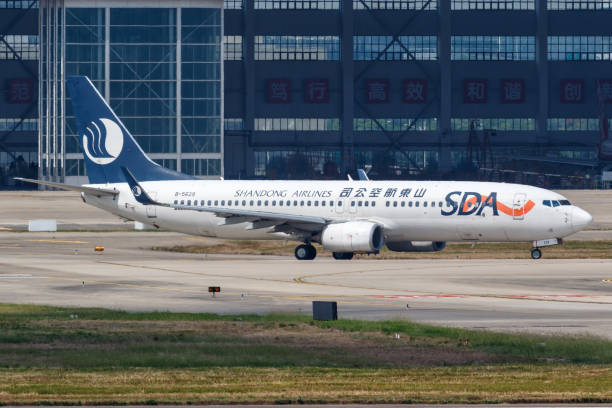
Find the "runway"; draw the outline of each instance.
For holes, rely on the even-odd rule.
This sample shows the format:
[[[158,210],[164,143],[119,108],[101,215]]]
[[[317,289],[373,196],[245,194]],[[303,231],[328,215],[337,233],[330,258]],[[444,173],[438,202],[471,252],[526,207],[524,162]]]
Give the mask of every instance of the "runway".
[[[337,261],[322,256],[314,261],[297,261],[290,257],[255,256],[195,255],[150,251],[151,246],[185,244],[207,239],[163,232],[107,232],[18,233],[3,230],[0,234],[0,302],[112,308],[133,311],[171,311],[224,313],[311,312],[311,300],[338,300],[339,317],[370,319],[407,319],[451,326],[537,333],[592,334],[612,338],[612,260],[372,260]],[[220,286],[222,292],[213,298],[208,293],[208,286]],[[104,254],[97,254],[92,248],[99,245],[105,246]]]

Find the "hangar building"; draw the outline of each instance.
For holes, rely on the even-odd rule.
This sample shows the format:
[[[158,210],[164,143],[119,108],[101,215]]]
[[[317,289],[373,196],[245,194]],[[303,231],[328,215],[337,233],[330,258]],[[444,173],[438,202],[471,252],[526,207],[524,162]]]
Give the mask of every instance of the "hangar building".
[[[203,177],[248,178],[338,178],[360,166],[377,178],[467,178],[515,181],[554,187],[592,186],[599,170],[611,158],[606,141],[612,89],[612,25],[612,1],[603,0],[224,0],[185,0],[0,0],[0,135],[0,185],[12,187],[12,175],[30,175],[71,182],[84,181],[84,167],[63,85],[65,75],[88,74],[153,159],[166,166]]]

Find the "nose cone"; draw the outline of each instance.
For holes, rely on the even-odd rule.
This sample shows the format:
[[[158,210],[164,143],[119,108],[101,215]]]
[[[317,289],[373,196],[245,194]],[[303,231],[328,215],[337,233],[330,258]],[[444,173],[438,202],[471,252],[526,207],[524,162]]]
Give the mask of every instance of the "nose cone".
[[[586,211],[578,207],[574,207],[572,215],[572,223],[574,231],[579,231],[585,228],[590,225],[593,221],[593,217]]]

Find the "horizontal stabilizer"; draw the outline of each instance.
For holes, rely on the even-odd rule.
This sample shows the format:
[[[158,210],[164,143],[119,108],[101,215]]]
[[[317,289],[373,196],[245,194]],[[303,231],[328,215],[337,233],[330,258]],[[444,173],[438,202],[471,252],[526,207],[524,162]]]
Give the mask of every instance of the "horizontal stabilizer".
[[[58,183],[38,180],[18,177],[14,177],[15,180],[47,186],[65,190],[74,191],[80,192],[96,196],[114,196],[120,193],[119,191],[114,189],[109,189],[94,187],[81,186]]]

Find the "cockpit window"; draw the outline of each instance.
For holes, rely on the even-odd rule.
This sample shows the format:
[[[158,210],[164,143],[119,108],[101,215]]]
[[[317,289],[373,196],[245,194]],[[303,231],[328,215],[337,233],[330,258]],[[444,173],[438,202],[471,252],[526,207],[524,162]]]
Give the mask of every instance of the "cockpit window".
[[[559,203],[563,206],[567,206],[571,205],[570,201],[568,200],[559,200]]]
[[[549,200],[543,200],[543,205],[545,206],[549,206],[550,208],[551,204],[551,201]]]
[[[552,201],[553,207],[558,207],[560,205],[558,201],[554,200]]]

